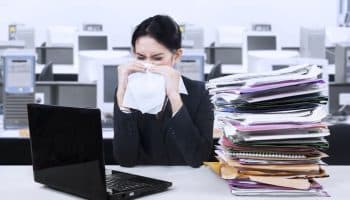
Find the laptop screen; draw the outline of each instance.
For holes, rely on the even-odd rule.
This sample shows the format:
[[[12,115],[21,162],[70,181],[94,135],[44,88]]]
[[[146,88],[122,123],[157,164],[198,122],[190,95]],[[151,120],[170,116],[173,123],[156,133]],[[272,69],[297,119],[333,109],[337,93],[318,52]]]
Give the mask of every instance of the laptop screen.
[[[96,197],[98,199],[103,199],[106,195],[104,162],[103,155],[101,122],[100,115],[100,111],[96,109],[73,108],[33,104],[29,104],[28,108],[30,135],[34,176],[35,180],[50,187],[56,188],[66,192],[71,193],[88,198]]]

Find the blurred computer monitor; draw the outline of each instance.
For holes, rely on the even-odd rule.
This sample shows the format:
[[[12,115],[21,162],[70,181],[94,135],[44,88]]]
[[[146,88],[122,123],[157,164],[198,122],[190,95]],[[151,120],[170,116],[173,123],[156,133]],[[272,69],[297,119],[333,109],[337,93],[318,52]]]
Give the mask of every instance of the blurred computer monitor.
[[[54,105],[76,107],[89,107],[96,108],[96,83],[73,82],[59,81],[48,81],[40,81],[36,82],[35,91],[36,94],[40,94],[41,96],[38,95],[36,98],[37,103],[47,104]]]
[[[216,33],[216,37],[215,44],[218,46],[242,46],[244,43],[245,45],[245,39],[244,37],[247,31],[245,26],[221,26],[217,28]]]
[[[74,64],[74,60],[73,53],[74,55],[73,47],[37,47],[36,50],[38,57],[37,61],[39,65],[40,64],[46,64],[50,62],[51,62],[54,64],[61,64],[70,65]]]
[[[338,43],[336,44],[335,53],[335,82],[340,83],[350,83],[350,42],[346,42],[342,43]]]
[[[79,53],[79,76],[78,78],[79,82],[91,82],[99,80],[97,79],[102,79],[102,75],[100,75],[100,70],[102,74],[102,69],[104,65],[118,65],[124,63],[129,62],[131,58],[131,56],[130,52],[126,51],[83,51]]]
[[[103,83],[104,81],[103,88],[103,101],[106,103],[114,103],[115,97],[115,91],[118,81],[118,75],[117,70],[118,66],[116,65],[104,65],[103,68],[103,76],[104,78]]]
[[[277,37],[274,35],[247,35],[247,47],[248,51],[255,50],[277,50]]]
[[[325,58],[326,54],[325,44],[326,40],[326,36],[325,29],[323,28],[315,28],[301,27],[300,32],[300,53],[301,57],[316,58]]]
[[[213,64],[217,63],[233,65],[241,65],[243,62],[243,55],[242,48],[240,47],[214,47],[213,50],[213,54],[212,58],[213,60]]]
[[[103,119],[106,114],[112,115],[115,97],[115,90],[117,86],[118,80],[118,75],[117,70],[118,66],[123,63],[115,63],[117,64],[109,65],[111,64],[104,65],[97,70],[98,76],[97,83],[96,81],[97,87],[97,107],[101,109],[103,116],[102,115]]]
[[[75,45],[76,39],[76,33],[77,35],[78,28],[74,26],[58,26],[54,25],[56,26],[51,26],[47,28],[47,39],[46,39],[48,46],[68,46]]]
[[[87,51],[79,53],[79,82],[96,82],[97,88],[97,93],[96,97],[97,101],[97,107],[101,109],[102,114],[107,113],[113,113],[114,97],[114,91],[116,87],[117,79],[117,67],[122,64],[129,63],[132,59],[130,52],[126,51]]]
[[[84,50],[108,50],[108,37],[105,35],[82,35],[78,36],[78,47],[79,51]]]
[[[102,127],[105,128],[113,128],[113,109],[115,98],[115,93],[118,82],[118,71],[117,69],[119,65],[103,65],[103,71],[101,75],[103,75],[103,79],[101,80],[102,79],[97,80],[97,103],[98,107],[102,110],[102,114],[101,118],[102,122]]]
[[[204,53],[202,54],[186,54],[181,57],[180,62],[179,61],[176,65],[176,69],[184,76],[188,78],[193,80],[204,81],[204,68],[205,58]]]

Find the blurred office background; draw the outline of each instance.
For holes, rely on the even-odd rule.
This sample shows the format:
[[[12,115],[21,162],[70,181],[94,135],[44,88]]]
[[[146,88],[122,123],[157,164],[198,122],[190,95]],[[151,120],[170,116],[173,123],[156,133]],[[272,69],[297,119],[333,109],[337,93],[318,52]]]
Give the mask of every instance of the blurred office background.
[[[217,27],[230,25],[235,26],[244,26],[251,27],[252,24],[261,23],[271,24],[274,31],[281,35],[282,46],[299,46],[299,28],[302,26],[313,26],[318,25],[328,27],[333,27],[338,25],[338,16],[343,5],[347,4],[347,0],[342,5],[339,0],[287,0],[283,1],[275,0],[219,0],[214,2],[209,0],[199,0],[187,1],[183,0],[173,1],[162,1],[158,0],[140,1],[135,0],[125,1],[103,0],[77,0],[73,1],[67,0],[52,0],[48,1],[34,0],[22,1],[24,0],[2,0],[0,4],[1,19],[0,34],[0,39],[7,39],[7,25],[13,23],[23,23],[34,27],[36,35],[36,44],[40,44],[46,40],[46,32],[48,27],[56,25],[75,26],[81,29],[81,24],[86,23],[102,23],[105,31],[111,36],[111,45],[125,46],[130,44],[130,34],[132,27],[136,25],[144,19],[155,14],[166,14],[170,15],[180,23],[189,23],[197,25],[204,28],[205,40],[205,45],[209,45],[214,40]]]
[[[329,122],[333,124],[346,124],[350,122],[347,117],[350,111],[350,0],[220,0],[166,1],[156,0],[140,1],[132,0],[126,1],[104,0],[1,0],[0,5],[0,72],[1,91],[0,96],[1,108],[0,155],[2,164],[21,164],[30,163],[30,158],[25,104],[32,102],[66,106],[99,107],[102,111],[107,164],[112,162],[112,129],[114,92],[117,82],[117,66],[132,59],[130,41],[133,28],[145,18],[158,14],[170,15],[180,24],[183,32],[183,41],[184,55],[176,67],[186,76],[193,79],[204,81],[229,74],[274,70],[298,64],[315,64],[323,70],[322,77],[329,85],[327,93],[329,97]],[[12,155],[7,153],[10,148]]]

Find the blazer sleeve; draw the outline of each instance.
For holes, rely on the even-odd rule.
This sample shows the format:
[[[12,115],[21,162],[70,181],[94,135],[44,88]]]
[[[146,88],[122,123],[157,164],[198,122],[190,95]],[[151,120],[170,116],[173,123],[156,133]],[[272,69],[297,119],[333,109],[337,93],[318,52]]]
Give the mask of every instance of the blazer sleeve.
[[[193,167],[198,167],[202,165],[202,162],[208,160],[211,153],[213,141],[213,121],[214,119],[213,106],[210,101],[210,98],[208,92],[203,86],[202,91],[203,91],[199,97],[200,101],[198,109],[195,115],[194,119],[192,119],[185,105],[182,106],[169,123],[167,131],[167,136],[174,140],[181,152],[186,163]]]
[[[114,110],[114,129],[113,150],[114,156],[117,161],[121,166],[130,167],[136,165],[138,162],[138,158],[140,145],[140,140],[137,123],[137,117],[135,112],[127,113],[122,112],[119,107],[115,97]]]

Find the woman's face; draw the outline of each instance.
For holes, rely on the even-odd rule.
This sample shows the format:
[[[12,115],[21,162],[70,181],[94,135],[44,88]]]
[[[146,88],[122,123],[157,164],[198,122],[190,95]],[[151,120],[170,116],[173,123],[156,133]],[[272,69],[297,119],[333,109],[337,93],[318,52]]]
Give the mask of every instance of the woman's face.
[[[180,57],[181,55],[181,51],[180,49],[178,50],[174,53],[172,52],[163,45],[155,40],[155,39],[149,36],[142,36],[136,40],[134,52],[137,60],[140,61],[156,65],[161,65],[174,66],[174,65]]]

